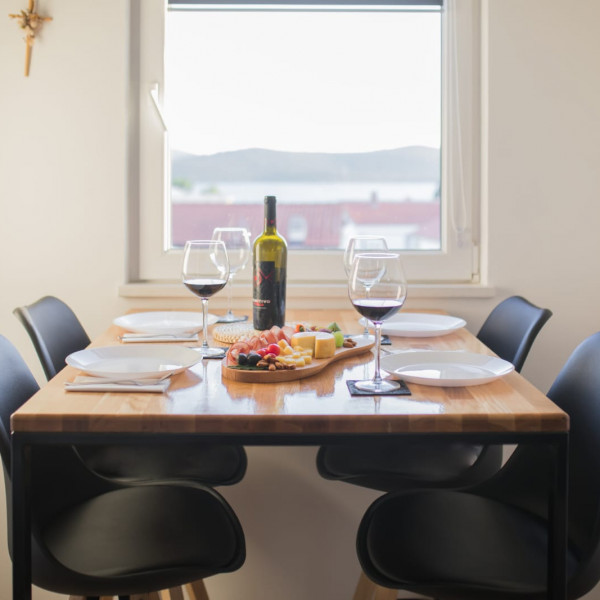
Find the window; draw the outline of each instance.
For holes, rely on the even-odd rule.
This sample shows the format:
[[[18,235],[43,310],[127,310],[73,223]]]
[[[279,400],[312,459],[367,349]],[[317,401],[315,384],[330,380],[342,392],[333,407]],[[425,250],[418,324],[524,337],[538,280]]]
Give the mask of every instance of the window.
[[[477,276],[479,161],[479,28],[477,0],[451,0],[444,8],[435,0],[389,0],[366,5],[349,2],[261,4],[181,1],[144,0],[140,4],[140,154],[139,279],[178,279],[181,248],[186,239],[209,237],[214,226],[247,226],[255,237],[262,227],[262,196],[278,195],[278,227],[289,242],[289,278],[301,282],[342,282],[341,257],[347,238],[360,233],[385,234],[389,245],[403,252],[410,280],[428,282],[472,282]]]

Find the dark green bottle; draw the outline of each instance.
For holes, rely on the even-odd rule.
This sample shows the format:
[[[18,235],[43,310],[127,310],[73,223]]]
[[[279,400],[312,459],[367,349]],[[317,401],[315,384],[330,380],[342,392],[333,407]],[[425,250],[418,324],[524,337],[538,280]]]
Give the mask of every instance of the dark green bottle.
[[[287,245],[285,239],[277,233],[276,218],[276,196],[266,196],[264,200],[264,231],[255,240],[253,246],[253,324],[255,329],[260,330],[270,329],[273,325],[283,326],[285,321],[287,254]]]

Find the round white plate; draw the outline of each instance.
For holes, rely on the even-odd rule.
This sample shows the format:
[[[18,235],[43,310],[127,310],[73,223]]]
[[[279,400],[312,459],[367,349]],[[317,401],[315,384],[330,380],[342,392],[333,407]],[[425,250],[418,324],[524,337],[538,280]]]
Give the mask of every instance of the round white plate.
[[[461,318],[445,315],[421,313],[411,313],[407,312],[397,314],[382,323],[382,333],[391,336],[418,337],[429,337],[446,335],[455,331],[465,326],[466,322]],[[363,317],[360,322],[364,327],[365,319]],[[372,323],[368,322],[369,326],[372,327]]]
[[[381,357],[381,368],[398,378],[408,382],[437,386],[457,387],[478,385],[490,382],[503,376],[513,371],[514,367],[511,363],[499,358],[481,354],[458,351],[406,351]]]
[[[112,346],[89,348],[70,354],[66,359],[67,364],[94,376],[116,378],[139,379],[164,376],[180,372],[194,365],[202,359],[201,354],[193,349],[179,346],[153,345],[119,346]]]
[[[175,334],[195,333],[203,330],[203,316],[201,312],[175,311],[155,311],[153,312],[147,312],[135,313],[121,316],[115,319],[113,323],[129,331],[137,333],[160,334]],[[217,315],[208,314],[208,325],[214,324],[218,319]]]

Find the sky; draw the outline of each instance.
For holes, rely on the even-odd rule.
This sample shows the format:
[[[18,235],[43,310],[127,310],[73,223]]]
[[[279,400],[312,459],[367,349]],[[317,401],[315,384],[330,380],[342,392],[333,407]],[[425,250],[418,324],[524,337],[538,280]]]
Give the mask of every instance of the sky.
[[[275,12],[169,12],[167,24],[165,91],[165,108],[171,148],[197,154],[206,154],[246,148],[262,148],[300,152],[360,152],[416,145],[440,147],[440,17],[439,13]]]

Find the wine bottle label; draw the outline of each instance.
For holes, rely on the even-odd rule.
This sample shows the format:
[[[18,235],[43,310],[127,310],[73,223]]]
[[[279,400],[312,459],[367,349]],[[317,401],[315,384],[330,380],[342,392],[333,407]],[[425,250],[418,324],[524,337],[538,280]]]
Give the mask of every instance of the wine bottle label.
[[[269,329],[274,325],[283,326],[285,318],[285,293],[286,287],[285,270],[276,268],[275,262],[269,261],[261,261],[255,265],[254,275],[253,314],[254,328],[260,330]]]

